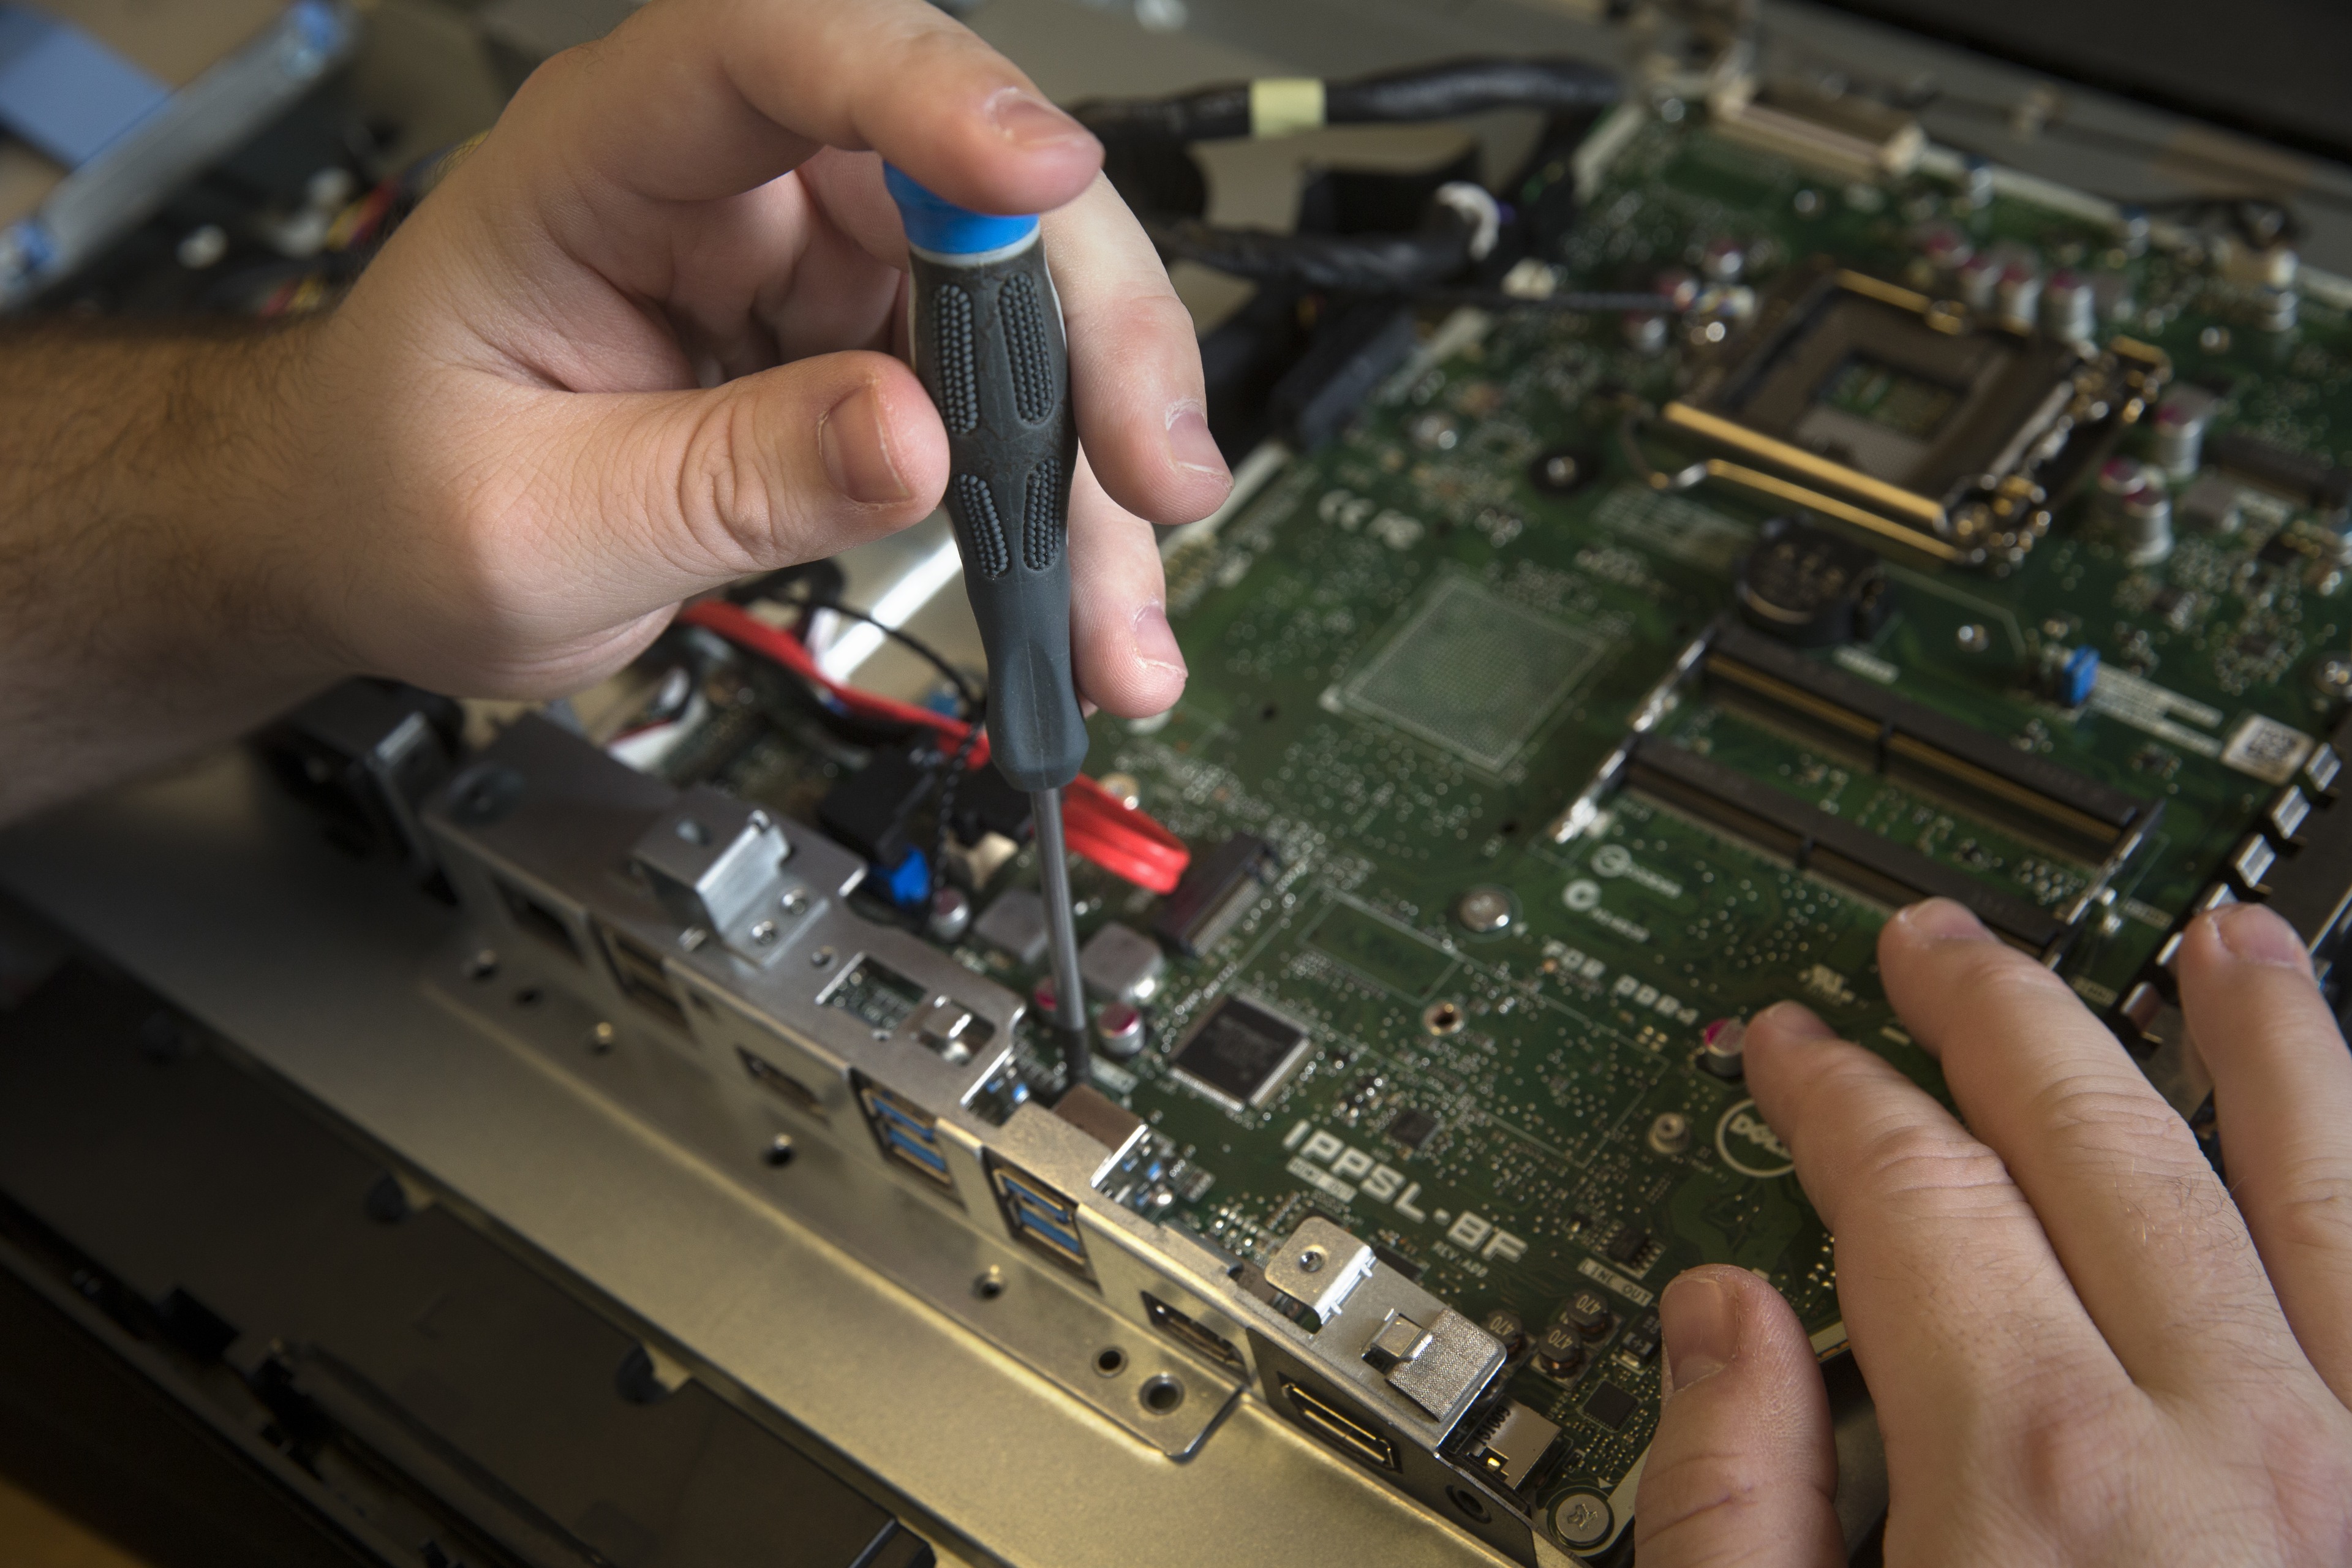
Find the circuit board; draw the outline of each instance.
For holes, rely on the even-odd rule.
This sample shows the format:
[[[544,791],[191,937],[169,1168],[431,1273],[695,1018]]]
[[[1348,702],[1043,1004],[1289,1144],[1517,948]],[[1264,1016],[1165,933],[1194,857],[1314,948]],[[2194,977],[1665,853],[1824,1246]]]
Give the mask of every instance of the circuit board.
[[[2253,483],[2175,480],[2168,552],[2128,530],[2112,495],[2081,474],[2020,547],[1960,563],[1863,532],[1885,593],[1866,631],[1804,648],[1740,624],[1733,587],[1769,522],[1793,510],[1750,488],[1670,479],[1706,456],[1654,420],[1762,324],[1695,312],[1645,343],[1614,320],[1531,306],[1444,318],[1339,440],[1286,465],[1218,531],[1170,551],[1170,608],[1192,675],[1173,712],[1139,724],[1097,718],[1088,773],[1117,776],[1201,858],[1238,836],[1271,849],[1233,920],[1158,982],[1142,1052],[1097,1064],[1097,1085],[1150,1122],[1153,1137],[1104,1190],[1255,1262],[1310,1213],[1326,1214],[1523,1352],[1511,1392],[1564,1430],[1540,1498],[1616,1485],[1643,1453],[1657,1415],[1656,1293],[1685,1267],[1730,1261],[1768,1277],[1825,1344],[1839,1321],[1830,1242],[1744,1086],[1701,1063],[1706,1028],[1792,996],[1937,1093],[1940,1079],[1887,1008],[1874,964],[1874,936],[1900,890],[1961,886],[2004,910],[2095,1012],[2123,1000],[2332,722],[2336,700],[2314,670],[2352,648],[2339,523],[2323,501]],[[1739,285],[1768,300],[1811,258],[1937,299],[1948,285],[1923,234],[2095,280],[2097,346],[2120,337],[2170,385],[2202,388],[2212,428],[2322,460],[2352,457],[2352,332],[2342,308],[2307,296],[2291,326],[2255,321],[2256,290],[2180,248],[2144,247],[2064,205],[1966,197],[1929,175],[1847,186],[1693,119],[1646,121],[1623,147],[1560,260],[1563,287],[1625,289],[1737,247]],[[2068,835],[2000,789],[1971,792],[1819,732],[1689,659],[1710,635],[1718,666],[1735,637],[1769,645],[1885,734],[1955,731],[2119,802],[2136,827]],[[799,814],[854,759],[738,730],[675,763]],[[1822,384],[1821,404],[1896,441],[1922,445],[1963,392],[1855,355]],[[1772,822],[1836,820],[1900,862],[1874,886],[1689,804],[1699,787],[1713,800],[1747,789]],[[1087,866],[1077,876],[1081,931],[1151,926],[1161,900]],[[2097,456],[2155,461],[2155,393],[2108,426]],[[1042,973],[971,938],[959,957],[1026,993]],[[1051,1090],[1055,1051],[1026,1041],[1013,1093]],[[1026,852],[982,889],[982,905],[1034,878]],[[1632,779],[1593,791],[1640,728]]]

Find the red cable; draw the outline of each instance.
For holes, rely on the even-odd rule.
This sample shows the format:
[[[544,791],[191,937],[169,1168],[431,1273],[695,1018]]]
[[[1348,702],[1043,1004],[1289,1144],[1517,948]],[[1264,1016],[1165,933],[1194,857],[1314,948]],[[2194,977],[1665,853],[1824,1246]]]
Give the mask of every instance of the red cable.
[[[1107,870],[1159,894],[1172,892],[1191,859],[1185,844],[1149,815],[1115,798],[1092,779],[1081,774],[1065,792],[1065,828],[1069,848]],[[677,618],[684,623],[703,627],[770,659],[828,692],[850,710],[866,717],[929,728],[940,737],[947,751],[962,742],[971,726],[949,716],[849,686],[824,674],[801,639],[725,600],[712,599],[688,605]],[[989,760],[989,742],[984,733],[971,751],[969,765],[977,769]]]

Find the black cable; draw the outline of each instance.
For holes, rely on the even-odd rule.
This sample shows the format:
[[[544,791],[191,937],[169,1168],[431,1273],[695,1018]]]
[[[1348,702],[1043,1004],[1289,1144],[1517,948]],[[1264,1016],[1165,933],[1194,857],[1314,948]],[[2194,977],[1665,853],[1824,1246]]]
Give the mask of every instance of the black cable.
[[[1279,233],[1270,230],[1221,226],[1192,219],[1165,220],[1144,216],[1140,222],[1164,258],[1191,260],[1230,275],[1262,282],[1281,280],[1316,289],[1359,293],[1411,293],[1460,272],[1472,259],[1473,226],[1457,210],[1434,203],[1422,228],[1412,234],[1347,236]]]
[[[967,716],[978,713],[982,700],[967,679],[929,644],[899,627],[886,624],[868,613],[828,598],[812,597],[779,601],[806,613],[821,610],[869,625],[929,664],[953,688]]]
[[[1334,125],[1426,121],[1459,117],[1495,109],[1528,109],[1554,113],[1583,112],[1612,106],[1622,99],[1622,82],[1614,72],[1597,64],[1566,58],[1471,58],[1323,84],[1323,124]],[[1246,137],[1255,133],[1251,117],[1252,86],[1246,82],[1219,84],[1166,99],[1088,100],[1069,111],[1106,143],[1150,142],[1184,142]]]
[[[937,822],[930,864],[929,894],[934,897],[943,885],[947,848],[951,831],[955,797],[959,784],[969,765],[970,757],[983,733],[984,706],[975,706],[968,717],[969,729],[948,760],[946,774],[941,783],[937,812]]]

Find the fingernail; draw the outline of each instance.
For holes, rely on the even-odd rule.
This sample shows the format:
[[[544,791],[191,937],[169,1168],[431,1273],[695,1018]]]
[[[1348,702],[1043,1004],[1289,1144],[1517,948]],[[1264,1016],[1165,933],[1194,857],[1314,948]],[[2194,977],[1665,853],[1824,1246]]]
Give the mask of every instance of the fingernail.
[[[819,422],[819,446],[828,477],[836,489],[850,500],[866,505],[907,500],[910,493],[892,461],[884,429],[878,395],[868,383],[835,405]]]
[[[1056,143],[1092,140],[1090,133],[1078,122],[1057,109],[1019,88],[1003,88],[991,97],[987,106],[988,116],[1005,139],[1024,149],[1043,147]]]
[[[1166,427],[1171,453],[1178,466],[1198,472],[1213,475],[1230,485],[1231,473],[1211,432],[1200,404],[1187,401],[1173,405],[1169,413]]]
[[[2308,975],[2311,968],[2309,954],[2301,939],[2287,922],[2261,906],[2239,904],[2223,908],[2208,916],[2218,942],[2231,955],[2242,962],[2289,968]]]
[[[1163,606],[1156,602],[1149,602],[1137,610],[1132,620],[1132,635],[1137,657],[1150,664],[1184,674],[1187,667]]]
[[[1758,1014],[1748,1026],[1750,1034],[1761,1029],[1779,1038],[1798,1043],[1807,1043],[1836,1038],[1835,1032],[1807,1007],[1791,1000],[1775,1004]]]
[[[1711,1277],[1685,1275],[1669,1283],[1660,1302],[1660,1323],[1665,1350],[1667,1394],[1671,1396],[1723,1370],[1736,1358],[1738,1347],[1738,1306],[1732,1293]]]
[[[1963,905],[1947,899],[1931,899],[1900,910],[1895,918],[1909,931],[1934,941],[1992,941],[1985,927]]]

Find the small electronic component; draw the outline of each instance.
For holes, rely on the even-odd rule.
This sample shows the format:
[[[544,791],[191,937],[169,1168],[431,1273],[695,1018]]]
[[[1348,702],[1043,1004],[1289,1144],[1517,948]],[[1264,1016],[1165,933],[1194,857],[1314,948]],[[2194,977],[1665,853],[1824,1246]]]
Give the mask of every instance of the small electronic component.
[[[1718,1018],[1706,1025],[1703,1032],[1699,1065],[1710,1074],[1727,1080],[1737,1080],[1744,1076],[1744,1022],[1738,1018]]]
[[[1654,1312],[1645,1313],[1633,1321],[1620,1339],[1618,1348],[1619,1353],[1644,1364],[1655,1357],[1660,1344],[1660,1320]]]
[[[2043,653],[2042,687],[2047,697],[2063,707],[2075,710],[2088,701],[2095,689],[2101,662],[2097,649],[2085,646],[2077,647],[2046,646]]]
[[[1640,1405],[1633,1395],[1614,1384],[1604,1381],[1599,1384],[1584,1402],[1583,1412],[1591,1419],[1612,1431],[1622,1431]]]
[[[1793,518],[1780,518],[1766,524],[1761,540],[1742,564],[1735,591],[1741,613],[1751,626],[1796,646],[1809,647],[1839,645],[1871,637],[1884,624],[1891,601],[1878,555],[1853,541]]]
[[[1556,1321],[1569,1325],[1580,1339],[1590,1342],[1605,1339],[1614,1323],[1614,1318],[1605,1300],[1595,1290],[1584,1289],[1577,1291],[1563,1303]]]
[[[2151,565],[2169,554],[2173,545],[2171,500],[2160,469],[2132,458],[2117,458],[2103,463],[2098,477],[2098,489],[2103,509],[2132,564]]]
[[[2227,430],[2212,434],[2205,442],[2205,457],[2211,464],[2315,510],[2331,523],[2342,521],[2352,503],[2352,471],[2322,458],[2287,449],[2242,431]]]
[[[1235,1112],[1256,1108],[1269,1101],[1310,1051],[1312,1043],[1304,1028],[1245,998],[1228,995],[1200,1021],[1170,1059],[1171,1069],[1198,1090]]]
[[[2184,382],[2172,387],[2164,396],[2153,418],[2157,461],[2166,473],[2178,480],[2193,478],[2201,465],[2206,428],[2219,399],[2210,390]]]
[[[2177,511],[2187,525],[2210,534],[2232,533],[2241,526],[2242,489],[2239,483],[2217,473],[2207,472],[2196,478],[2178,498]]]
[[[1147,1041],[1147,1031],[1143,1015],[1131,1004],[1114,1000],[1105,1005],[1097,1015],[1096,1028],[1098,1047],[1102,1054],[1115,1060],[1129,1060],[1139,1054]]]
[[[1406,1108],[1392,1118],[1386,1130],[1386,1137],[1406,1149],[1418,1151],[1438,1130],[1442,1123],[1436,1116],[1417,1108]]]
[[[971,925],[971,936],[1023,966],[1034,968],[1045,958],[1049,940],[1044,901],[1036,892],[1024,889],[1012,889],[1000,895]]]
[[[1556,1320],[1534,1340],[1532,1360],[1537,1368],[1546,1375],[1563,1382],[1574,1379],[1587,1364],[1589,1353],[1581,1336],[1572,1323]]]
[[[1633,1264],[1650,1246],[1650,1232],[1637,1226],[1628,1225],[1620,1228],[1604,1247],[1604,1254],[1610,1260],[1622,1266]]]
[[[1165,956],[1155,942],[1132,928],[1115,921],[1099,928],[1086,942],[1080,951],[1080,973],[1089,994],[1130,1004],[1146,1001],[1156,992],[1166,965]]]
[[[1211,853],[1193,861],[1154,920],[1154,933],[1181,954],[1195,957],[1214,946],[1261,897],[1279,867],[1279,855],[1268,841],[1245,833],[1234,833]]]

